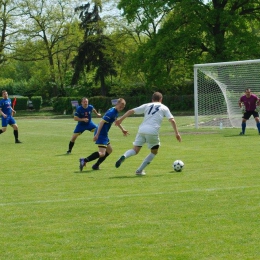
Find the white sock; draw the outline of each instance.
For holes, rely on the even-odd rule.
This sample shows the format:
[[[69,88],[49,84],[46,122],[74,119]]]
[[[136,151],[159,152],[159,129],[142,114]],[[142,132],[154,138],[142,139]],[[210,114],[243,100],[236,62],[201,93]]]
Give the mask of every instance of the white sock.
[[[134,149],[129,149],[131,150],[126,151],[124,155],[125,157],[126,158],[136,155],[136,153]]]
[[[150,162],[154,159],[155,155],[156,154],[150,153],[144,160],[140,166],[139,165],[138,171],[139,171],[141,172],[149,163],[150,165]]]

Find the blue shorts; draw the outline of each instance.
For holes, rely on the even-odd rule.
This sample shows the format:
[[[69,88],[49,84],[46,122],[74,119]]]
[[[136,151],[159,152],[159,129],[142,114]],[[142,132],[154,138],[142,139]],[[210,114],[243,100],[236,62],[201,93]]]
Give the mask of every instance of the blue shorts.
[[[99,136],[95,143],[96,144],[99,146],[107,147],[110,143],[110,141],[108,137],[109,136],[100,135]]]
[[[96,123],[95,125],[92,121],[87,124],[77,124],[76,129],[75,127],[74,133],[78,133],[81,134],[85,131],[87,130],[91,132],[93,132],[97,127]]]
[[[7,127],[8,124],[11,125],[17,124],[16,123],[15,119],[11,116],[10,116],[6,118],[3,118],[2,116],[2,127]]]

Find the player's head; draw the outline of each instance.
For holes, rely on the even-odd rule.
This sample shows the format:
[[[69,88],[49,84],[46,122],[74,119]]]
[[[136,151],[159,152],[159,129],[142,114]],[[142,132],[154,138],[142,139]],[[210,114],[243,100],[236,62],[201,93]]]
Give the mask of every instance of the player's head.
[[[116,110],[120,112],[121,111],[125,108],[126,102],[123,98],[119,98],[117,101],[116,107],[115,105]]]
[[[161,102],[163,98],[162,94],[159,92],[155,92],[152,96],[152,101],[155,102]]]
[[[88,105],[88,99],[85,97],[84,96],[81,100],[81,104],[85,109]]]
[[[252,89],[249,88],[245,89],[245,92],[246,96],[250,96],[251,94],[251,90]]]
[[[8,97],[8,92],[6,90],[2,90],[2,97],[5,99],[9,98]]]

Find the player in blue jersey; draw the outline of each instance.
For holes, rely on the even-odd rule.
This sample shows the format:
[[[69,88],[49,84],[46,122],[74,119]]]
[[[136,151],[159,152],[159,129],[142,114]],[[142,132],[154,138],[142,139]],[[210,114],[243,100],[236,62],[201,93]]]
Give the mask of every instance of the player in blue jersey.
[[[181,137],[178,131],[176,123],[173,116],[170,111],[168,107],[162,104],[163,95],[159,92],[155,92],[152,97],[152,102],[144,104],[138,107],[129,110],[120,118],[115,122],[115,125],[121,124],[124,119],[129,116],[133,114],[144,114],[144,119],[140,126],[134,142],[133,144],[133,148],[125,152],[119,159],[114,166],[117,168],[128,158],[137,154],[138,154],[145,142],[150,150],[150,154],[144,159],[142,163],[136,171],[136,175],[140,176],[145,175],[144,168],[151,163],[154,158],[158,152],[160,145],[159,133],[163,118],[166,117],[172,126],[175,133],[176,139],[181,143]]]
[[[118,116],[118,112],[122,111],[124,108],[126,104],[125,100],[121,98],[119,98],[115,107],[110,108],[105,114],[101,120],[95,132],[93,140],[98,146],[98,150],[87,157],[85,158],[81,158],[79,159],[80,165],[79,164],[80,171],[82,171],[84,166],[89,162],[98,159],[98,160],[92,167],[93,170],[99,170],[99,166],[112,152],[112,147],[109,140],[108,133],[113,123],[117,118]],[[122,131],[124,136],[128,135],[128,131],[126,130],[119,124],[118,126],[121,130]]]
[[[2,95],[3,99],[0,102],[0,111],[2,119],[2,129],[0,129],[0,134],[4,133],[7,129],[8,124],[9,125],[13,127],[14,131],[15,143],[21,143],[19,139],[18,138],[18,127],[15,120],[12,115],[13,112],[15,114],[16,112],[12,107],[11,99],[9,98],[8,97],[8,92],[5,90],[2,91]]]
[[[97,125],[93,123],[92,118],[92,112],[93,112],[99,117],[101,117],[101,114],[97,112],[93,105],[90,105],[88,99],[84,96],[81,100],[81,106],[78,106],[75,113],[74,114],[74,120],[78,122],[74,130],[74,132],[71,139],[69,143],[69,147],[67,153],[68,154],[70,154],[77,138],[80,135],[85,131],[87,130],[91,132],[95,132],[94,131],[97,127]]]

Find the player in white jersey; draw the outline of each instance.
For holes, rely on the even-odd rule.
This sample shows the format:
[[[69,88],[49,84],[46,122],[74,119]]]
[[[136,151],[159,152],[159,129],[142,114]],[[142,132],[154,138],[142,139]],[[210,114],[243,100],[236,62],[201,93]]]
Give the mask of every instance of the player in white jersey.
[[[174,130],[177,140],[181,143],[181,137],[178,131],[176,123],[173,116],[170,111],[168,107],[162,104],[163,97],[161,93],[155,92],[152,97],[152,102],[140,106],[129,110],[120,118],[114,123],[119,126],[125,118],[133,114],[144,114],[144,118],[143,121],[139,127],[135,140],[133,144],[133,148],[125,152],[119,159],[115,164],[116,168],[120,167],[120,166],[125,159],[131,156],[138,154],[144,144],[146,143],[151,152],[143,161],[137,170],[135,175],[145,175],[144,169],[147,165],[151,163],[158,151],[160,145],[159,132],[163,118],[166,117],[171,124]]]

